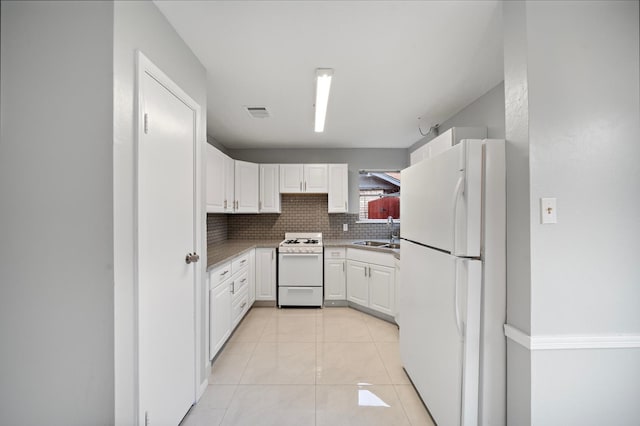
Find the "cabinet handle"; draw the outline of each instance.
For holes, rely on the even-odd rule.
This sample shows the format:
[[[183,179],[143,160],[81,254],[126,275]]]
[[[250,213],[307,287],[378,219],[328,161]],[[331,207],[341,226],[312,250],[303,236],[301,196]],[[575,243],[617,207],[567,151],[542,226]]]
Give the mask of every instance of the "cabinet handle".
[[[343,274],[345,271],[345,264],[346,263],[342,262],[342,266]]]
[[[227,207],[227,201],[225,198],[224,203],[224,209],[228,208]]]
[[[244,283],[248,280],[245,278],[240,281],[243,283]]]
[[[219,275],[222,277],[228,273],[230,271],[226,270]]]
[[[247,259],[243,259],[243,261],[242,259],[240,263],[243,264],[247,261]]]
[[[346,200],[344,204],[345,208],[345,211],[347,211],[347,204]]]
[[[302,193],[302,181],[300,181],[300,190]]]
[[[230,285],[231,283],[231,288],[230,292],[233,294],[235,294],[235,282],[231,282]]]
[[[366,278],[367,274],[367,268],[366,267],[362,268],[364,269],[364,275]]]
[[[274,260],[274,250],[272,250],[271,253],[271,260]]]
[[[247,302],[244,302],[241,306],[240,308],[243,309],[247,304]]]
[[[306,193],[307,187],[307,183],[305,180],[304,185],[304,190]]]

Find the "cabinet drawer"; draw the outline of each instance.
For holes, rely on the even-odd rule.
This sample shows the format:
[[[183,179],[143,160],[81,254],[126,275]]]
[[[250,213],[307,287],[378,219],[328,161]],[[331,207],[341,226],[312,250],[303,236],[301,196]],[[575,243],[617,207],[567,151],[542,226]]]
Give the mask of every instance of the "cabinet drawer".
[[[249,308],[248,295],[248,290],[246,287],[243,291],[237,294],[237,297],[234,297],[234,301],[232,304],[232,310],[231,314],[232,318],[232,328],[234,328],[240,321]]]
[[[347,259],[390,267],[394,268],[395,264],[395,258],[393,254],[352,248],[348,248],[347,253]]]
[[[232,258],[231,265],[231,270],[233,274],[237,273],[238,272],[244,268],[246,268],[249,262],[249,254],[248,252],[233,259]]]
[[[234,274],[233,277],[231,286],[232,290],[232,303],[236,303],[235,302],[241,293],[248,290],[248,270],[246,270],[238,274]]]
[[[231,264],[232,263],[228,262],[224,264],[217,267],[209,272],[210,284],[210,289],[214,289],[220,284],[227,279],[231,277]]]
[[[324,252],[324,258],[327,259],[344,259],[346,254],[346,249],[343,247],[335,247],[329,248],[325,247]]]

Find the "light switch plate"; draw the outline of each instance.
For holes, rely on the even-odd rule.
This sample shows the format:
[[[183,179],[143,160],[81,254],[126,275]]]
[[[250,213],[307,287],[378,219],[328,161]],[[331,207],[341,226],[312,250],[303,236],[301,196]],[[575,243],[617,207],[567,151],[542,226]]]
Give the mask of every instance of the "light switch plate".
[[[557,215],[556,198],[541,198],[541,224],[553,224],[557,223]]]
[[[348,224],[344,223],[346,224],[343,224],[343,230],[344,232],[348,231]]]

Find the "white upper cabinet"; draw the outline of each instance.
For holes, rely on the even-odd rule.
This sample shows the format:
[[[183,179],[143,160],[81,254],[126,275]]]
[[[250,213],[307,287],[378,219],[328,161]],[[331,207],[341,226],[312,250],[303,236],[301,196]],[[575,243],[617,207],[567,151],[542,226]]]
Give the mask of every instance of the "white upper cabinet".
[[[259,185],[259,168],[258,164],[235,160],[235,213],[257,213],[259,197],[258,191]]]
[[[279,182],[280,174],[278,164],[260,164],[259,193],[259,213],[281,213],[280,201],[281,199]]]
[[[220,213],[224,212],[225,188],[224,184],[225,180],[225,172],[224,165],[225,155],[210,144],[206,144],[206,198],[207,212],[212,213]]]
[[[328,164],[328,213],[344,213],[348,212],[348,164]]]
[[[303,171],[303,164],[280,164],[280,193],[303,193],[303,182],[304,178]]]
[[[328,164],[304,164],[303,170],[304,174],[304,182],[303,184],[304,192],[309,193],[328,193]]]
[[[422,160],[433,157],[444,151],[454,145],[465,139],[487,139],[487,129],[484,127],[453,127],[439,135],[421,147],[417,149],[410,154],[410,164],[413,165]]]
[[[234,213],[235,187],[235,160],[231,158],[224,154],[224,168],[225,172],[224,181],[224,212],[229,213]]]
[[[234,210],[234,185],[235,181],[234,172],[234,160],[211,145],[207,143],[206,188],[207,213],[232,213]]]
[[[328,164],[280,164],[280,193],[328,193]]]

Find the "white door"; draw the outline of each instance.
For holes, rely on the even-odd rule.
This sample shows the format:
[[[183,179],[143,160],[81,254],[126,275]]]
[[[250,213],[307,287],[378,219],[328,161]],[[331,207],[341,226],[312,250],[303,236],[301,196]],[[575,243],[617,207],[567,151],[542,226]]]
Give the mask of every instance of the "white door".
[[[370,265],[369,270],[370,274],[369,281],[369,307],[383,313],[393,316],[394,301],[395,295],[394,291],[395,269],[389,267],[378,265]]]
[[[345,287],[346,269],[345,260],[343,259],[336,260],[332,259],[327,259],[325,262],[325,273],[324,282],[325,300],[346,300]]]
[[[280,164],[280,193],[298,193],[303,192],[303,164]]]
[[[449,252],[459,256],[476,257],[480,255],[482,164],[482,140],[465,140],[436,156],[418,163],[402,171],[402,188],[401,197],[402,213],[401,217],[402,225],[401,233],[403,238]]]
[[[480,310],[481,280],[481,261],[462,259],[405,241],[402,250],[401,262],[403,273],[401,296],[402,326],[400,330],[400,350],[404,367],[437,424],[444,425],[477,425]]]
[[[281,200],[279,185],[279,164],[260,164],[260,180],[259,178],[260,196],[259,211],[262,213],[280,213],[280,198]]]
[[[307,193],[328,193],[328,169],[327,164],[304,164],[304,178],[303,191]]]
[[[368,287],[368,264],[361,262],[351,260],[347,260],[347,300],[367,307],[369,302]]]
[[[155,424],[178,424],[195,400],[195,350],[194,329],[195,265],[186,263],[185,256],[196,248],[194,225],[195,204],[194,173],[196,134],[196,112],[144,71],[141,76],[140,87],[141,92],[140,103],[144,119],[139,130],[138,149],[138,250],[139,409],[140,424],[144,424],[145,415]]]
[[[258,213],[259,187],[259,168],[258,164],[235,160],[235,187],[236,213]]]
[[[267,248],[255,248],[256,268],[256,300],[261,301],[276,301],[275,260],[275,249]]]
[[[225,209],[224,203],[225,199],[225,189],[224,185],[225,179],[224,159],[225,155],[221,152],[209,144],[206,144],[206,191],[207,213],[223,213]]]
[[[328,213],[344,213],[348,212],[348,164],[328,164]]]

